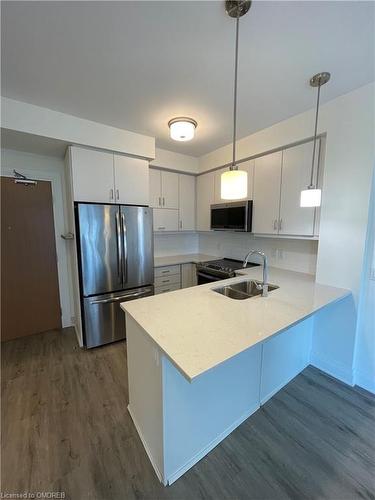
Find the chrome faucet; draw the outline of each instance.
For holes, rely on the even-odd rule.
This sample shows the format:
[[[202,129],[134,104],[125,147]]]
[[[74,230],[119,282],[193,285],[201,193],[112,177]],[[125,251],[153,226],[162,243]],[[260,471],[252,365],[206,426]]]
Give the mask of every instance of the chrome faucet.
[[[246,256],[244,259],[243,264],[243,268],[247,267],[248,260],[250,256],[255,254],[261,256],[263,260],[263,283],[260,285],[256,284],[256,285],[258,289],[262,289],[262,297],[267,297],[268,295],[268,261],[267,257],[263,251],[253,250],[251,250]]]

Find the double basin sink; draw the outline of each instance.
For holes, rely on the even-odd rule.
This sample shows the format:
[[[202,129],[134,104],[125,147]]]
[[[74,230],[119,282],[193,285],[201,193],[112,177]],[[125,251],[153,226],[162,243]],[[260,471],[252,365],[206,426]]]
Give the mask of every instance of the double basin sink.
[[[254,280],[247,280],[216,288],[212,290],[232,299],[238,300],[242,300],[253,297],[257,296],[262,295],[262,282]],[[268,292],[272,291],[279,288],[277,285],[268,284]]]

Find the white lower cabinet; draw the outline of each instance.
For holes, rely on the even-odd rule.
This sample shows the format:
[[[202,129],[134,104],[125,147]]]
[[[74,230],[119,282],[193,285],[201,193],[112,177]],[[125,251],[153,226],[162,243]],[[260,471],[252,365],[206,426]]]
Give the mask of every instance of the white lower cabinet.
[[[153,208],[153,219],[154,231],[157,232],[174,231],[178,231],[179,219],[179,214],[178,210],[172,209],[161,209]]]
[[[181,288],[186,288],[194,286],[198,285],[197,284],[196,269],[196,265],[192,263],[181,264]]]
[[[154,291],[155,295],[172,291],[177,290],[181,288],[181,269],[180,265],[175,265],[173,266],[169,266],[159,267],[154,269]]]

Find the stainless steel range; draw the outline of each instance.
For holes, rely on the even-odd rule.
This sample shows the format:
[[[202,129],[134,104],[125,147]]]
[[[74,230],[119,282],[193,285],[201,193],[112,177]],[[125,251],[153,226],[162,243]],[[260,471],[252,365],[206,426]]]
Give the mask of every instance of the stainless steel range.
[[[198,263],[196,267],[197,277],[197,281],[198,285],[217,281],[234,277],[236,276],[235,271],[243,268],[243,261],[228,258],[218,259],[219,260]],[[252,263],[247,263],[246,267],[258,266],[260,264]]]

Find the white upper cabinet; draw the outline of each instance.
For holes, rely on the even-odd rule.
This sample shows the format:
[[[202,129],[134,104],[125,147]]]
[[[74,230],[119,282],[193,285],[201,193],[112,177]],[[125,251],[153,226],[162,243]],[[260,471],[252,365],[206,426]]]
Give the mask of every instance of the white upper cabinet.
[[[76,147],[71,147],[71,167],[74,201],[98,203],[117,203],[133,205],[148,205],[149,193],[149,185],[148,164],[146,160],[137,159],[115,154]]]
[[[149,184],[150,182],[149,191],[149,203],[150,207],[156,208],[160,208],[162,206],[161,187],[161,174],[160,170],[153,169],[149,168]]]
[[[197,218],[197,231],[210,231],[210,207],[214,202],[214,172],[210,172],[205,174],[204,174],[197,177]]]
[[[156,169],[150,169],[149,173],[150,177],[150,206],[157,208],[165,208],[178,209],[179,200],[178,199],[179,174],[173,172],[163,171]]]
[[[279,226],[279,234],[289,235],[312,236],[314,235],[315,208],[300,207],[300,198],[301,190],[305,189],[310,184],[311,166],[313,150],[313,143],[311,142],[286,149],[283,153],[281,191]],[[318,161],[314,167],[314,178],[313,182],[316,183]],[[316,158],[318,159],[319,155],[319,142],[318,140]]]
[[[173,209],[153,208],[153,218],[154,230],[155,232],[174,231],[178,231],[179,219],[178,210]]]
[[[253,188],[254,166],[254,160],[249,160],[249,161],[241,163],[237,166],[239,170],[243,170],[247,172],[247,196],[245,199],[253,200]],[[228,167],[220,169],[214,172],[214,185],[215,183],[214,192],[214,203],[225,203],[231,200],[225,200],[221,198],[221,174],[229,169]]]
[[[74,201],[108,203],[115,203],[115,194],[113,164],[113,153],[109,153],[81,148],[71,147],[71,163],[73,191]]]
[[[179,207],[179,174],[173,172],[163,171],[162,170],[161,175],[162,204],[163,208],[178,209]]]
[[[281,177],[282,151],[270,154],[255,159],[254,176],[253,214],[252,232],[262,234],[277,234],[279,223],[279,211],[280,193]]]
[[[114,169],[115,191],[115,199],[117,203],[135,205],[149,205],[149,172],[148,161],[114,154]]]
[[[195,215],[196,193],[196,181],[194,176],[190,175],[179,174],[179,229],[182,230],[189,231],[195,230]]]

